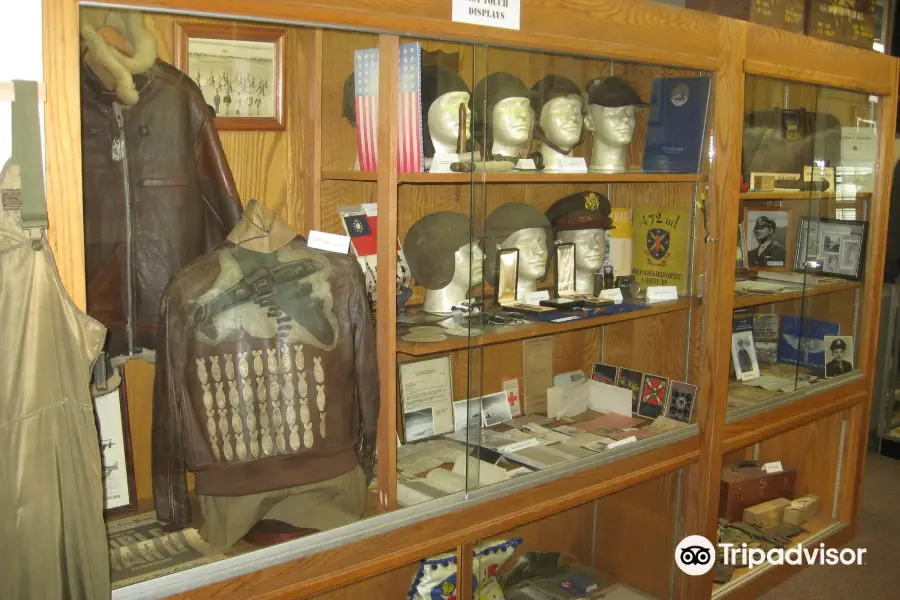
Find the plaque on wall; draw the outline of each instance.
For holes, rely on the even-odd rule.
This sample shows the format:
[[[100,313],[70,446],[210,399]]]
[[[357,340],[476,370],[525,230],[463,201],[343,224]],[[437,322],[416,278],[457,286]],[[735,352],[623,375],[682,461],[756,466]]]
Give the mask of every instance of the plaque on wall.
[[[684,7],[743,20],[796,33],[803,33],[806,9],[805,4],[806,0],[686,0]]]

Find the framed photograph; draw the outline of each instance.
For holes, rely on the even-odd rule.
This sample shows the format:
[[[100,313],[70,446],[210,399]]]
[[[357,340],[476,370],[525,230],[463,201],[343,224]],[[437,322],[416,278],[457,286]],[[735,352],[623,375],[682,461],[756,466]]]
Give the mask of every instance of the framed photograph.
[[[789,239],[791,228],[790,210],[782,208],[772,209],[760,209],[746,208],[744,221],[745,227],[746,259],[747,268],[752,269],[784,270],[788,268],[788,255]]]
[[[175,23],[175,66],[190,77],[199,87],[207,103],[216,113],[215,125],[218,130],[284,130],[284,97],[283,82],[285,29],[251,25],[219,24]]]
[[[107,516],[130,512],[137,509],[137,498],[135,489],[134,472],[127,405],[124,370],[120,368],[121,382],[117,389],[93,399],[95,416],[100,440],[102,475],[105,496],[104,511]]]
[[[451,359],[449,355],[424,360],[402,363],[398,367],[398,374],[400,397],[400,412],[403,416],[406,437],[405,442],[414,441],[453,432],[454,426],[452,372]],[[428,427],[423,426],[427,420]],[[409,437],[411,433],[416,437]]]
[[[855,280],[861,280],[865,264],[868,223],[864,221],[854,221],[812,217],[802,217],[799,224],[793,270],[797,272],[806,272]]]
[[[745,381],[755,379],[760,377],[760,371],[752,331],[740,331],[732,334],[732,351],[733,365],[737,381]]]
[[[854,368],[854,341],[853,336],[824,336],[824,344],[827,362],[825,364],[825,378],[832,378],[852,372]]]

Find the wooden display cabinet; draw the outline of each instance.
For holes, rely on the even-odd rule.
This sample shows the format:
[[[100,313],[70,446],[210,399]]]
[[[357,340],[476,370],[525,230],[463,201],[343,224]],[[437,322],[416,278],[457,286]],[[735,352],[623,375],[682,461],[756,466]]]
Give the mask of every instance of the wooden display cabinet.
[[[263,21],[285,28],[284,131],[233,131],[221,135],[242,199],[260,198],[303,235],[312,230],[343,233],[336,208],[346,204],[377,203],[379,220],[377,307],[395,306],[396,245],[419,216],[442,209],[454,209],[480,222],[496,205],[515,200],[544,209],[561,197],[584,189],[605,193],[617,208],[658,203],[690,209],[694,228],[690,293],[673,303],[591,321],[534,325],[429,345],[400,339],[394,310],[378,310],[377,323],[382,406],[379,421],[379,483],[367,519],[348,527],[233,557],[116,591],[116,598],[164,596],[199,598],[395,598],[405,593],[421,559],[453,548],[462,560],[480,540],[521,533],[529,549],[559,549],[657,598],[751,597],[794,572],[787,568],[768,569],[749,584],[714,590],[711,576],[691,578],[672,564],[673,546],[688,533],[715,537],[722,464],[752,451],[799,466],[803,489],[827,492],[836,516],[819,529],[826,544],[844,544],[856,531],[881,292],[878,276],[883,265],[892,158],[888,134],[877,136],[871,196],[853,196],[853,209],[865,211],[870,222],[866,277],[822,290],[803,286],[762,302],[735,296],[736,224],[747,206],[793,206],[797,214],[833,214],[842,198],[749,196],[740,194],[743,113],[746,106],[783,106],[787,82],[811,111],[823,105],[849,119],[866,118],[881,132],[894,131],[899,63],[893,58],[732,19],[636,0],[602,0],[585,7],[555,0],[523,0],[521,31],[450,22],[451,0],[373,0],[251,3],[244,0],[143,0],[163,60],[172,57],[174,22],[228,18],[243,22]],[[564,73],[582,85],[595,74],[616,74],[630,81],[645,98],[653,76],[711,74],[708,163],[698,174],[458,174],[397,173],[396,81],[399,44],[420,39],[426,49],[460,53],[460,72],[470,85],[487,72],[507,69],[532,83],[548,72]],[[691,424],[673,434],[517,479],[397,511],[398,361],[451,353],[456,399],[498,391],[503,378],[521,376],[523,341],[551,334],[558,348],[553,371],[586,369],[596,360],[689,381],[700,387]],[[740,306],[766,312],[829,316],[853,326],[857,341],[854,374],[762,403],[752,411],[728,413],[731,318]],[[80,147],[78,5],[74,0],[45,0],[46,163],[50,234],[62,278],[75,302],[85,306]],[[354,170],[355,133],[341,112],[343,88],[356,49],[380,48],[379,169],[368,174]],[[153,369],[147,363],[133,362],[126,367],[139,510],[150,511],[149,431]],[[647,116],[640,114],[628,162],[639,165]],[[838,471],[808,462],[816,455],[841,459]],[[107,4],[131,9],[139,3],[119,0]],[[422,302],[421,288],[409,304]],[[472,597],[463,585],[459,598]],[[879,97],[871,112],[869,96]]]

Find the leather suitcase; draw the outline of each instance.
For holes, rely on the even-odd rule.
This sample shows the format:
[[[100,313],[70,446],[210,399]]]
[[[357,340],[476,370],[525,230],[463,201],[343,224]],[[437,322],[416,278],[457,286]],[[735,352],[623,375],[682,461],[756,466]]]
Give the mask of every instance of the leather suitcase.
[[[742,519],[744,510],[749,507],[778,498],[793,499],[797,473],[794,468],[786,468],[780,473],[766,473],[757,461],[743,461],[738,463],[724,466],[723,470],[720,493],[719,518],[723,518],[730,522],[737,522]]]

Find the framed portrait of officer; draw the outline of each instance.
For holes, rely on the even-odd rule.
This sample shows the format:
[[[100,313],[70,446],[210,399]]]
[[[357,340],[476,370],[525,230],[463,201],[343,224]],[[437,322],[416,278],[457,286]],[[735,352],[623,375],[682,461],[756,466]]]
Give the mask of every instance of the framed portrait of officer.
[[[844,375],[853,371],[854,367],[854,341],[852,336],[824,336],[825,360],[825,375],[826,379]]]
[[[760,209],[746,208],[745,217],[746,264],[749,269],[787,270],[789,263],[789,242],[791,214],[789,209]]]

